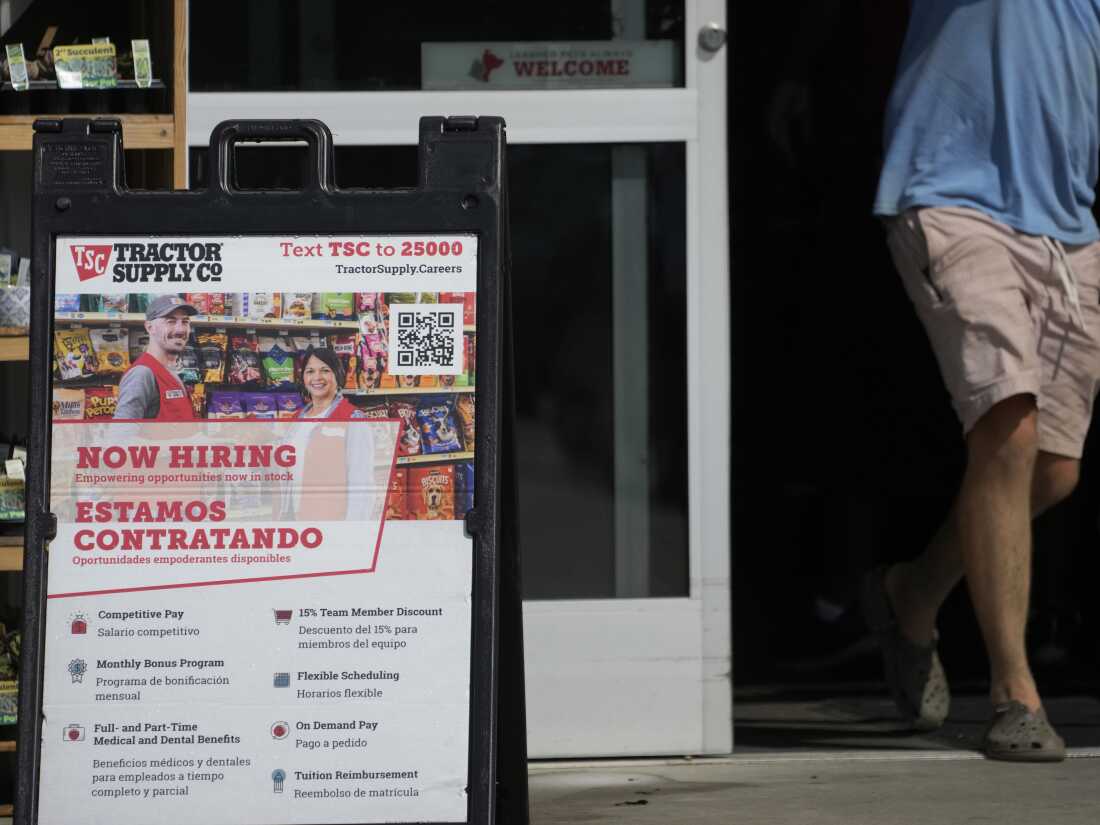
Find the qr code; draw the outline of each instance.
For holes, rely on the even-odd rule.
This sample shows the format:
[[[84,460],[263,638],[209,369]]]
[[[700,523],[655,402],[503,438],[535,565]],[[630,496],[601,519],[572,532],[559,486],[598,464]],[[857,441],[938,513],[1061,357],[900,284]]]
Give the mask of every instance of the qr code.
[[[390,304],[389,360],[388,371],[394,375],[460,375],[463,371],[463,304],[402,305]]]

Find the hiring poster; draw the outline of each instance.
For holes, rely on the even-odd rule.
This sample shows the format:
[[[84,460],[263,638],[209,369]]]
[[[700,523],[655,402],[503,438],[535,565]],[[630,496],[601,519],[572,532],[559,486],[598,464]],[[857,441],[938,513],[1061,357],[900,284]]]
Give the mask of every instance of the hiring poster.
[[[59,525],[49,548],[39,820],[43,823],[263,823],[466,822],[467,812],[471,661],[472,546],[462,520],[473,505],[474,474],[477,236],[476,235],[61,237],[55,241],[56,290],[53,341],[53,409],[50,505]]]

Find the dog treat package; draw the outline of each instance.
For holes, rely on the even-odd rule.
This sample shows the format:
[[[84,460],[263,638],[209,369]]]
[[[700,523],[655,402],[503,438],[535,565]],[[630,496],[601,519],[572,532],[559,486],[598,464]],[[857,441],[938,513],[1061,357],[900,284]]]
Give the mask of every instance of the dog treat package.
[[[117,407],[118,393],[118,387],[113,385],[104,387],[90,387],[85,389],[85,420],[104,419],[113,418]]]
[[[193,306],[200,315],[210,315],[209,311],[210,301],[209,302],[210,293],[185,293],[183,297],[185,301]]]
[[[84,420],[85,390],[79,389],[56,388],[53,393],[52,404],[53,420]]]
[[[461,431],[464,448],[468,451],[473,451],[475,443],[475,403],[473,395],[464,393],[456,396],[455,401],[455,411]]]
[[[464,518],[467,512],[473,509],[475,488],[474,481],[474,466],[472,462],[460,462],[453,465],[455,477],[455,516],[460,519]]]
[[[54,355],[62,380],[71,380],[93,376],[98,372],[98,362],[88,329],[81,328],[66,330],[57,330],[54,334]]]
[[[386,419],[390,417],[390,412],[389,407],[385,401],[373,401],[363,405],[360,409],[368,419]]]
[[[120,294],[107,294],[92,296],[95,303],[95,308],[93,311],[110,314],[123,314],[129,312],[129,293],[122,293]]]
[[[453,465],[441,465],[430,467],[410,468],[407,492],[407,509],[411,518],[422,520],[453,520],[455,516],[455,479]]]
[[[475,386],[476,360],[476,335],[464,335],[466,348],[466,373],[469,386]]]
[[[420,376],[400,375],[402,376],[397,376],[396,386],[399,388],[411,388],[419,386],[420,382],[419,381]]]
[[[198,332],[195,337],[203,372],[203,383],[222,383],[225,379],[226,354],[228,347],[228,335],[223,332]]]
[[[284,318],[307,319],[311,317],[313,298],[313,293],[282,293],[282,312]]]
[[[398,444],[398,456],[417,455],[422,453],[421,436],[417,418],[417,408],[415,402],[402,400],[391,401],[389,407],[390,417],[400,419],[402,423]]]
[[[353,320],[355,312],[355,293],[347,292],[319,292],[312,295],[312,317],[333,320]]]
[[[130,365],[129,352],[129,330],[109,328],[91,328],[90,333],[98,364],[97,375],[121,375],[127,371]]]
[[[284,419],[296,418],[304,404],[300,396],[295,392],[281,392],[274,394],[277,411],[277,418]]]
[[[329,345],[340,360],[345,372],[345,378],[344,389],[358,389],[358,360],[356,356],[357,347],[355,334],[330,335]]]
[[[453,402],[449,398],[441,396],[424,398],[417,410],[417,418],[421,433],[421,449],[424,454],[436,454],[462,451],[462,446],[455,422]]]
[[[258,340],[259,354],[264,375],[268,384],[275,387],[289,387],[293,385],[295,378],[295,369],[294,346],[289,336],[284,335],[272,336],[261,335]]]
[[[276,397],[271,394],[256,392],[242,393],[242,404],[246,419],[276,419],[278,415]]]
[[[463,320],[462,322],[464,326],[474,326],[476,318],[476,293],[472,292],[463,292],[445,293],[441,292],[439,295],[439,303],[450,304],[463,304]]]
[[[78,294],[56,294],[54,305],[55,312],[81,312],[81,296]]]
[[[184,384],[196,384],[202,380],[203,372],[199,351],[192,338],[184,348],[179,357],[177,375]]]
[[[230,313],[238,318],[255,319],[271,318],[277,319],[282,317],[282,293],[258,292],[247,292],[243,293],[231,293],[230,298]]]
[[[228,380],[230,384],[259,387],[262,377],[262,373],[258,351],[257,335],[253,334],[235,334],[230,337],[229,343]]]
[[[206,418],[206,389],[205,384],[199,383],[190,387],[190,398],[193,412],[196,418]]]
[[[359,388],[364,389],[379,388],[383,372],[379,364],[379,358],[375,356],[366,356],[360,355],[359,360],[360,371],[358,376]]]
[[[231,391],[216,391],[209,394],[207,405],[207,419],[243,419],[245,414],[242,402],[242,393]]]
[[[372,292],[355,293],[356,311],[357,315],[361,318],[366,314],[374,314],[378,311],[381,298],[380,293]]]
[[[225,293],[207,292],[209,293],[184,293],[184,299],[196,309],[200,315],[219,316],[224,316],[229,314]]]
[[[404,520],[409,518],[407,507],[407,493],[408,473],[405,468],[396,468],[392,471],[388,486],[385,510],[385,520]]]

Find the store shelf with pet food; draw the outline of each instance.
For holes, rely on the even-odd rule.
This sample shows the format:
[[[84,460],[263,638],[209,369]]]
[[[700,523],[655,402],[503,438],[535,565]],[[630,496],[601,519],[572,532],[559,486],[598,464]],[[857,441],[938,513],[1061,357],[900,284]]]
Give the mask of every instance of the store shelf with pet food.
[[[0,337],[0,361],[27,361],[29,358],[29,337],[25,336],[16,336],[14,337]]]
[[[449,463],[467,461],[472,461],[474,458],[474,451],[464,451],[460,452],[403,456],[397,458],[395,463],[399,466],[429,464],[432,463]]]

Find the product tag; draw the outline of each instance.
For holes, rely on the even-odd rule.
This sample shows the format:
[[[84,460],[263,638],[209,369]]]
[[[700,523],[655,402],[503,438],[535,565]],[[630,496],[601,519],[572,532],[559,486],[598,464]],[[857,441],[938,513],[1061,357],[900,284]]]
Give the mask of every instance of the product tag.
[[[27,457],[27,448],[20,445],[14,445],[12,448],[12,459],[22,461],[25,465]]]
[[[18,274],[16,277],[15,286],[20,287],[29,287],[29,282],[30,258],[21,258],[19,263]]]
[[[0,250],[0,286],[6,287],[13,285],[12,280],[13,273],[17,272],[15,261],[15,255],[5,250]]]
[[[149,43],[148,39],[133,39],[132,48],[134,72],[134,79],[139,88],[149,88],[152,83],[152,76],[151,59]]]
[[[9,69],[11,83],[14,90],[19,91],[25,91],[29,89],[29,81],[22,43],[17,44],[9,44],[5,46],[6,56]]]
[[[13,459],[5,460],[5,468],[7,476],[14,480],[25,481],[25,476],[24,465],[21,460]]]
[[[103,44],[58,46],[53,49],[56,74],[59,87],[65,89],[100,88],[112,88],[117,85],[116,70],[116,50],[114,44]]]
[[[92,45],[97,45],[110,44],[110,39],[107,37],[96,37],[92,38]]]

